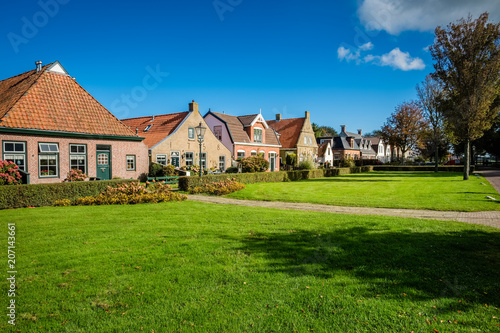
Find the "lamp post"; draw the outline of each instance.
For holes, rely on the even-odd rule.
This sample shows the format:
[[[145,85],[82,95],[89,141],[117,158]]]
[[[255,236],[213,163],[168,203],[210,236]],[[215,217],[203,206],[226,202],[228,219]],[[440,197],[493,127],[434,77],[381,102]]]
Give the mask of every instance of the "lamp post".
[[[199,144],[200,149],[199,158],[200,169],[199,174],[200,178],[202,175],[202,144],[204,140],[204,136],[206,129],[207,128],[202,125],[202,122],[200,122],[198,126],[195,127],[195,130],[196,134]]]

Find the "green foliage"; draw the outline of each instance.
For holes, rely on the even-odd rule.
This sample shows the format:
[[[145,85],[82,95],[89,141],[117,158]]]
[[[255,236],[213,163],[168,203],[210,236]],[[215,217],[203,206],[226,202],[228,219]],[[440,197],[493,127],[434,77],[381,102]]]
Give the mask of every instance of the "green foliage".
[[[266,171],[269,167],[269,163],[263,156],[259,155],[257,156],[252,156],[243,158],[240,162],[242,167],[242,172],[245,173],[262,172]]]
[[[295,166],[296,164],[297,159],[297,155],[294,153],[291,153],[287,154],[285,159],[286,165],[290,165]]]
[[[230,167],[226,169],[225,172],[228,173],[238,173],[238,168],[236,167]]]
[[[218,182],[212,182],[208,184],[204,184],[200,187],[195,187],[190,189],[189,193],[194,194],[204,193],[212,195],[216,195],[220,196],[235,192],[241,190],[245,188],[245,185],[232,179],[227,178]]]
[[[149,177],[164,177],[165,175],[165,173],[164,166],[160,164],[153,162],[152,162],[149,167]]]
[[[314,163],[310,160],[305,160],[301,162],[300,162],[298,167],[300,171],[301,170],[309,170],[314,169]]]
[[[163,172],[165,176],[175,176],[177,174],[174,165],[165,165],[167,166],[163,166]]]
[[[350,159],[343,159],[339,161],[339,166],[342,168],[351,168],[355,166],[355,162],[354,160],[349,158]]]
[[[0,186],[0,209],[30,207],[52,206],[55,200],[68,199],[73,202],[77,197],[93,196],[97,195],[106,189],[110,184],[111,186],[134,181],[132,180],[109,180],[107,181],[95,181],[73,182],[46,184],[14,185],[16,186]]]

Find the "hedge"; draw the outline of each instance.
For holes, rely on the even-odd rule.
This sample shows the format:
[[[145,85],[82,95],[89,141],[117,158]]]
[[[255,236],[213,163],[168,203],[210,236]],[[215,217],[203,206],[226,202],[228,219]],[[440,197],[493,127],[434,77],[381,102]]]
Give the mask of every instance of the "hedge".
[[[0,186],[0,209],[14,208],[52,206],[55,200],[68,199],[72,201],[79,197],[94,196],[98,195],[107,188],[108,185],[112,186],[138,180],[120,179],[121,180],[97,181],[67,182],[63,183],[42,184],[20,185],[8,185]]]
[[[208,175],[201,177],[197,176],[183,177],[179,177],[179,189],[182,191],[189,191],[190,188],[197,187],[213,182],[217,182],[229,178],[245,184],[265,182],[272,182],[295,181],[315,178],[328,177],[352,173],[367,172],[373,170],[373,166],[364,166],[362,167],[326,169],[299,170],[295,171],[261,172],[255,173],[220,174],[216,175]]]
[[[425,166],[416,166],[394,165],[380,165],[372,167],[374,171],[429,171],[433,172],[435,170],[435,166],[431,165]],[[450,165],[448,166],[438,166],[438,171],[451,172],[463,172],[464,166],[462,165],[458,165],[454,166]],[[472,174],[475,170],[475,166],[471,164],[470,171]]]

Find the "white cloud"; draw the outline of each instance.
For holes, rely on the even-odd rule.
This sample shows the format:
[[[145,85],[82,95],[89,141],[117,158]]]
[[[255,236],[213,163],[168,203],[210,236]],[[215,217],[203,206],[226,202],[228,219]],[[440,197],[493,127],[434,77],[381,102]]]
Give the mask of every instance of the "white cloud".
[[[412,58],[408,52],[402,52],[399,48],[395,48],[390,52],[381,56],[380,59],[380,66],[390,66],[396,69],[400,69],[404,71],[415,70],[421,70],[425,68],[424,62],[419,58]]]
[[[338,57],[340,61],[345,60],[348,62],[355,59],[356,64],[367,63],[372,63],[381,66],[389,66],[395,69],[399,69],[404,71],[415,70],[421,70],[425,68],[424,62],[419,57],[412,58],[408,52],[402,52],[398,47],[388,53],[380,56],[369,54],[361,58],[361,51],[371,50],[374,47],[372,43],[368,42],[360,47],[354,52],[347,48],[340,46],[337,50]]]
[[[438,25],[445,26],[450,22],[454,22],[461,18],[467,18],[470,13],[474,19],[487,10],[490,14],[489,21],[496,22],[500,21],[500,1],[494,0],[420,0],[416,1],[400,0],[364,0],[358,10],[358,14],[361,22],[367,30],[384,30],[393,35],[396,35],[403,31],[409,30],[424,31],[433,31]]]

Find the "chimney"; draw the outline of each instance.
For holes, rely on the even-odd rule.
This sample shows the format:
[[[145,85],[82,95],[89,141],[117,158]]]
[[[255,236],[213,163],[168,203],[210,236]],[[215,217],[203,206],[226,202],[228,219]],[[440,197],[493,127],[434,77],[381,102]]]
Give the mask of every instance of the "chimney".
[[[362,129],[359,129],[357,130],[359,135],[361,136],[362,134]]]
[[[41,71],[42,67],[42,61],[37,61],[35,62],[36,68],[36,72],[37,72]]]
[[[277,122],[281,121],[281,114],[277,113],[279,114],[276,114],[276,121],[279,121]]]
[[[342,125],[340,126],[341,128],[341,132],[344,133],[345,133],[345,131],[346,125]]]
[[[155,115],[152,115],[152,119],[149,121],[153,122],[155,119]]]
[[[194,111],[195,112],[199,112],[199,107],[198,103],[195,103],[195,99],[194,101],[193,99],[191,103],[189,103],[189,110],[190,112]]]
[[[308,119],[310,118],[310,112],[309,111],[305,111],[305,118]]]

